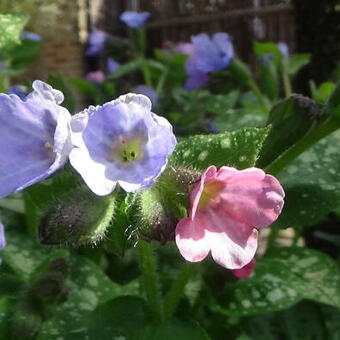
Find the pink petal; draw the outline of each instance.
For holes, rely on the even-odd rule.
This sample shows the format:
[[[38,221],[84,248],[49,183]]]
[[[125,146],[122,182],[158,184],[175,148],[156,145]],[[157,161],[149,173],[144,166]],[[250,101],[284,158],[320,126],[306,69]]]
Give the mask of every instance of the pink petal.
[[[243,279],[247,278],[253,273],[256,262],[254,258],[248,263],[248,264],[243,267],[239,269],[232,270],[232,274],[237,278],[239,279]]]
[[[222,200],[220,208],[230,215],[232,219],[236,220],[249,226],[260,227],[266,227],[276,220],[282,209],[284,202],[284,191],[277,179],[270,175],[266,175],[262,170],[255,168],[251,168],[240,171],[232,168],[223,167],[218,171],[216,179],[225,181],[226,188],[221,195]]]
[[[176,243],[179,250],[181,254],[187,261],[194,262],[198,262],[203,260],[208,254],[210,249],[208,244],[205,238],[204,221],[196,217],[193,221],[191,218],[185,218],[180,220],[176,228]]]
[[[242,223],[234,220],[222,211],[216,211],[212,209],[207,209],[204,214],[204,218],[207,224],[206,229],[206,238],[211,250],[212,256],[217,263],[224,267],[231,269],[238,269],[243,267],[251,261],[255,254],[257,247],[257,240],[258,234],[257,230]]]
[[[195,216],[200,198],[204,188],[204,185],[206,178],[214,177],[217,171],[216,167],[214,166],[209,166],[203,173],[200,180],[193,188],[190,193],[190,212],[189,214],[191,219],[193,220]]]

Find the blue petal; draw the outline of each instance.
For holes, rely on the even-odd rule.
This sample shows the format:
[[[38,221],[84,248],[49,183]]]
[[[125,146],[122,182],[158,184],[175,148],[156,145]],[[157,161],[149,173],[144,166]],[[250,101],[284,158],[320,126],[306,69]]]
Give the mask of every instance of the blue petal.
[[[121,14],[120,19],[122,21],[131,28],[138,28],[144,25],[145,21],[150,17],[150,13],[148,12],[138,12],[130,11],[126,11]]]
[[[17,95],[10,95],[0,94],[0,198],[4,197],[11,193],[22,189],[47,177],[66,161],[65,156],[60,154],[66,152],[64,147],[67,143],[69,114],[66,109],[58,106],[55,102],[60,100],[60,93],[42,82],[34,82],[33,87],[36,89],[22,101]]]

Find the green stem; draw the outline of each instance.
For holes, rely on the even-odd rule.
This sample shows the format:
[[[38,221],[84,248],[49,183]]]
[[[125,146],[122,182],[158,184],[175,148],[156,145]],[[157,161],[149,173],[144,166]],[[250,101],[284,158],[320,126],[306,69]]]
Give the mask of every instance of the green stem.
[[[160,288],[159,279],[157,272],[157,267],[155,258],[151,243],[148,243],[142,240],[138,241],[138,247],[140,264],[140,268],[142,273],[145,292],[146,292],[146,296],[155,321],[162,322],[163,320],[163,306]]]
[[[267,173],[274,175],[278,174],[282,170],[290,163],[301,154],[317,142],[323,138],[327,136],[336,130],[340,127],[339,121],[338,121],[333,118],[328,118],[324,123],[311,129],[306,135],[279,157],[276,159],[265,169]]]
[[[269,112],[271,108],[271,105],[267,98],[263,95],[257,85],[253,80],[249,80],[248,82],[248,86],[253,92],[265,110],[265,111]]]
[[[184,289],[192,274],[194,270],[193,264],[189,263],[185,263],[176,279],[172,284],[165,298],[164,305],[164,320],[170,321],[177,307],[181,297],[183,296]]]
[[[166,79],[168,75],[168,71],[169,71],[168,67],[166,67],[161,76],[159,79],[158,83],[156,87],[156,92],[158,96],[161,92],[164,86]]]
[[[275,247],[275,243],[279,230],[278,228],[271,228],[270,231],[267,244],[267,249],[271,249],[271,248]]]
[[[291,96],[292,92],[292,88],[291,83],[287,69],[287,66],[285,62],[284,62],[282,66],[282,78],[285,92],[285,96],[287,97]]]

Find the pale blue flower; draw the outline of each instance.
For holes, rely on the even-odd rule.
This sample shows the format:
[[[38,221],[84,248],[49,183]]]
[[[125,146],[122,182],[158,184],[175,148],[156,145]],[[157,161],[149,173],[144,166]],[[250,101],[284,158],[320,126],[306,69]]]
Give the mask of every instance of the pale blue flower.
[[[195,64],[195,68],[202,72],[213,72],[223,70],[229,66],[234,56],[234,51],[230,36],[226,33],[221,32],[214,34],[211,39],[207,34],[203,33],[192,37],[191,40],[194,48],[194,52],[191,58]]]
[[[21,34],[22,38],[29,40],[36,41],[40,42],[42,40],[40,35],[36,33],[32,32],[23,31]]]
[[[113,101],[106,103],[102,106],[91,107],[73,117],[71,123],[73,148],[70,154],[70,163],[81,176],[92,191],[98,195],[106,195],[111,193],[118,183],[126,192],[134,192],[151,186],[164,169],[166,165],[168,156],[173,152],[176,142],[171,125],[166,119],[151,112],[151,102],[146,96],[134,94],[127,94]]]
[[[133,90],[134,93],[141,94],[146,96],[150,99],[153,108],[157,105],[158,97],[157,92],[153,89],[149,87],[146,85],[137,85]]]
[[[121,14],[120,19],[123,22],[128,26],[131,28],[139,28],[143,26],[146,20],[150,17],[150,13],[148,12],[140,12],[130,11],[126,11]]]
[[[89,33],[88,42],[88,48],[86,52],[87,57],[88,56],[96,56],[102,52],[105,47],[105,43],[108,35],[106,32],[96,29],[98,28],[92,27],[90,35]]]
[[[33,82],[33,91],[22,100],[16,95],[0,94],[0,198],[23,189],[46,178],[63,166],[67,159],[71,146],[69,129],[70,113],[60,105],[64,98],[62,93],[43,82],[38,80]]]
[[[188,77],[185,83],[184,88],[190,91],[196,90],[201,88],[205,86],[209,83],[210,79],[210,77],[208,73],[207,72],[203,72],[198,69],[197,70],[196,63],[194,59],[195,58],[190,58],[187,62],[185,66],[186,71],[188,75]]]
[[[113,73],[117,71],[121,65],[112,58],[108,58],[107,61],[107,68],[109,73]]]
[[[284,58],[288,58],[290,54],[289,52],[289,48],[287,44],[283,42],[279,42],[277,45],[277,46],[281,53]]]
[[[25,86],[21,85],[12,85],[7,89],[7,93],[10,94],[14,94],[18,96],[19,98],[24,99],[26,97],[27,93],[27,88]]]

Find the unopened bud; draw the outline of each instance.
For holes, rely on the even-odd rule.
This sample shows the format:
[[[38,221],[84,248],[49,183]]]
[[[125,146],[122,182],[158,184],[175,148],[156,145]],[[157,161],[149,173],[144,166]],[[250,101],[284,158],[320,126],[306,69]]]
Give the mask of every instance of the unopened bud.
[[[113,216],[115,200],[113,196],[100,197],[82,189],[71,194],[61,201],[54,204],[43,216],[39,225],[39,235],[41,243],[50,245],[63,244],[70,244],[74,246],[91,243],[95,243],[103,238]]]
[[[138,202],[139,206],[137,210],[138,212],[136,223],[138,224],[138,232],[141,237],[148,240],[156,240],[162,243],[165,243],[174,239],[176,225],[180,219],[187,215],[189,186],[199,180],[201,173],[190,169],[168,167],[156,184],[150,189],[141,192]]]

